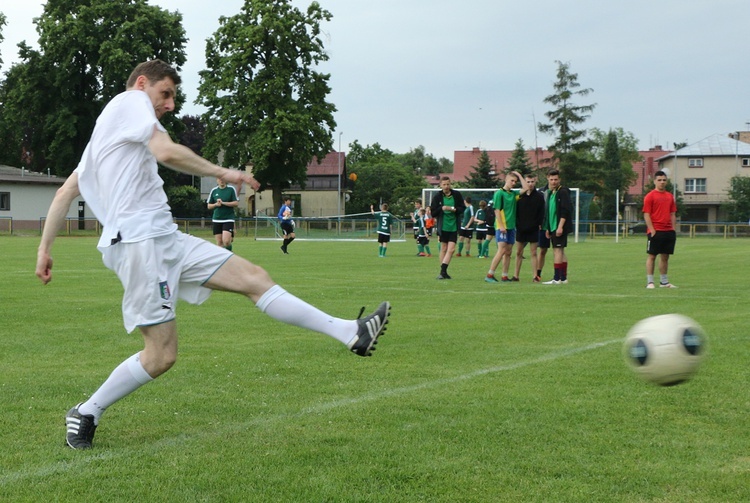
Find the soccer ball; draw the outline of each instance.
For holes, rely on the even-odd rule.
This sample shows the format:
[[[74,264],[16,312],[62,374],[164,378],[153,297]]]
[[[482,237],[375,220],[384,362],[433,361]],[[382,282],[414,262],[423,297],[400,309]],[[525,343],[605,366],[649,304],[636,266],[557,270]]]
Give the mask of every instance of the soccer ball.
[[[691,378],[697,370],[705,353],[707,340],[703,329],[691,318],[677,314],[667,314],[647,318],[638,322],[631,328],[626,337],[623,350],[626,362],[640,377],[652,383],[664,386],[677,385]]]

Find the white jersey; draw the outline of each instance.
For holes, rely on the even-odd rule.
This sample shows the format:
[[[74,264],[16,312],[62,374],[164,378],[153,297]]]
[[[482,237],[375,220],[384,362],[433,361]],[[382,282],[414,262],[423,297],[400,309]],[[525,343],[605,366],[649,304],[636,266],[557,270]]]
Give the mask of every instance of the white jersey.
[[[109,246],[117,239],[127,243],[137,242],[175,232],[177,227],[173,220],[161,179],[158,175],[158,168],[156,160],[148,148],[148,144],[154,133],[154,127],[166,132],[156,117],[151,100],[144,91],[132,90],[118,95],[106,106],[97,120],[93,133],[77,168],[79,189],[86,202],[103,226],[103,230],[98,246],[100,250]]]

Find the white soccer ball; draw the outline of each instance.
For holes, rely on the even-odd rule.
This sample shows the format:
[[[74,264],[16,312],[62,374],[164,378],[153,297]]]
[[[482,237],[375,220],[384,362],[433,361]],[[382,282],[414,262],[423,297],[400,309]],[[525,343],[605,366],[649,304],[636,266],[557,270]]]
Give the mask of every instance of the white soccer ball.
[[[697,370],[705,354],[707,341],[705,333],[701,327],[689,317],[677,314],[667,314],[647,318],[636,323],[627,334],[623,349],[626,362],[640,377],[652,383],[664,386],[677,385],[691,378]]]

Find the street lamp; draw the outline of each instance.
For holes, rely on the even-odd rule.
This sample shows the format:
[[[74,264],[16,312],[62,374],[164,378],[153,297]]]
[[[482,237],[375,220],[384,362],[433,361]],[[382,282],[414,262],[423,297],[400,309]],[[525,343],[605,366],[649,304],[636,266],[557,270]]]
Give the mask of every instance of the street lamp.
[[[338,183],[337,198],[337,214],[340,227],[341,203],[341,139],[343,132],[339,132],[338,139],[338,164],[337,179]]]

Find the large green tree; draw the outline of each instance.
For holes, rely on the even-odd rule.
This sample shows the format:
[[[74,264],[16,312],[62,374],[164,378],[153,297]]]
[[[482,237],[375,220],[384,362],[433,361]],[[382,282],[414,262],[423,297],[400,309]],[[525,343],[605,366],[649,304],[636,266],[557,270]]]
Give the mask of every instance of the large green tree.
[[[575,100],[589,95],[593,90],[589,88],[582,88],[577,74],[570,71],[570,63],[556,62],[558,66],[556,75],[557,79],[553,84],[553,93],[545,98],[544,102],[554,107],[545,114],[549,122],[538,124],[538,130],[542,133],[554,135],[555,141],[549,148],[562,174],[563,183],[570,187],[577,187],[594,192],[598,184],[598,168],[595,160],[591,155],[592,142],[587,137],[587,129],[580,127],[588,119],[597,104],[577,104]]]
[[[97,117],[106,102],[125,89],[126,80],[133,68],[140,62],[156,58],[163,59],[179,69],[185,62],[185,32],[181,25],[182,16],[148,4],[146,0],[50,0],[45,3],[42,15],[34,20],[39,37],[39,51],[34,51],[23,43],[19,54],[21,61],[2,85],[0,96],[9,100],[3,103],[0,139],[24,146],[23,153],[30,168],[40,170],[48,169],[64,177],[74,169],[89,138]],[[178,96],[178,106],[184,100]],[[21,162],[20,157],[13,164]]]
[[[241,168],[252,162],[254,176],[263,186],[272,188],[275,207],[280,204],[282,191],[293,183],[306,184],[306,165],[315,157],[322,160],[333,148],[332,132],[336,126],[333,116],[336,106],[326,101],[330,88],[328,83],[330,76],[314,70],[329,58],[321,39],[321,22],[330,20],[332,16],[316,2],[312,2],[305,12],[293,7],[289,0],[246,0],[239,14],[231,17],[221,17],[219,30],[206,43],[206,70],[201,73],[198,101],[209,109],[203,116],[207,126],[207,140],[204,153],[213,160],[221,159],[224,165]]]

